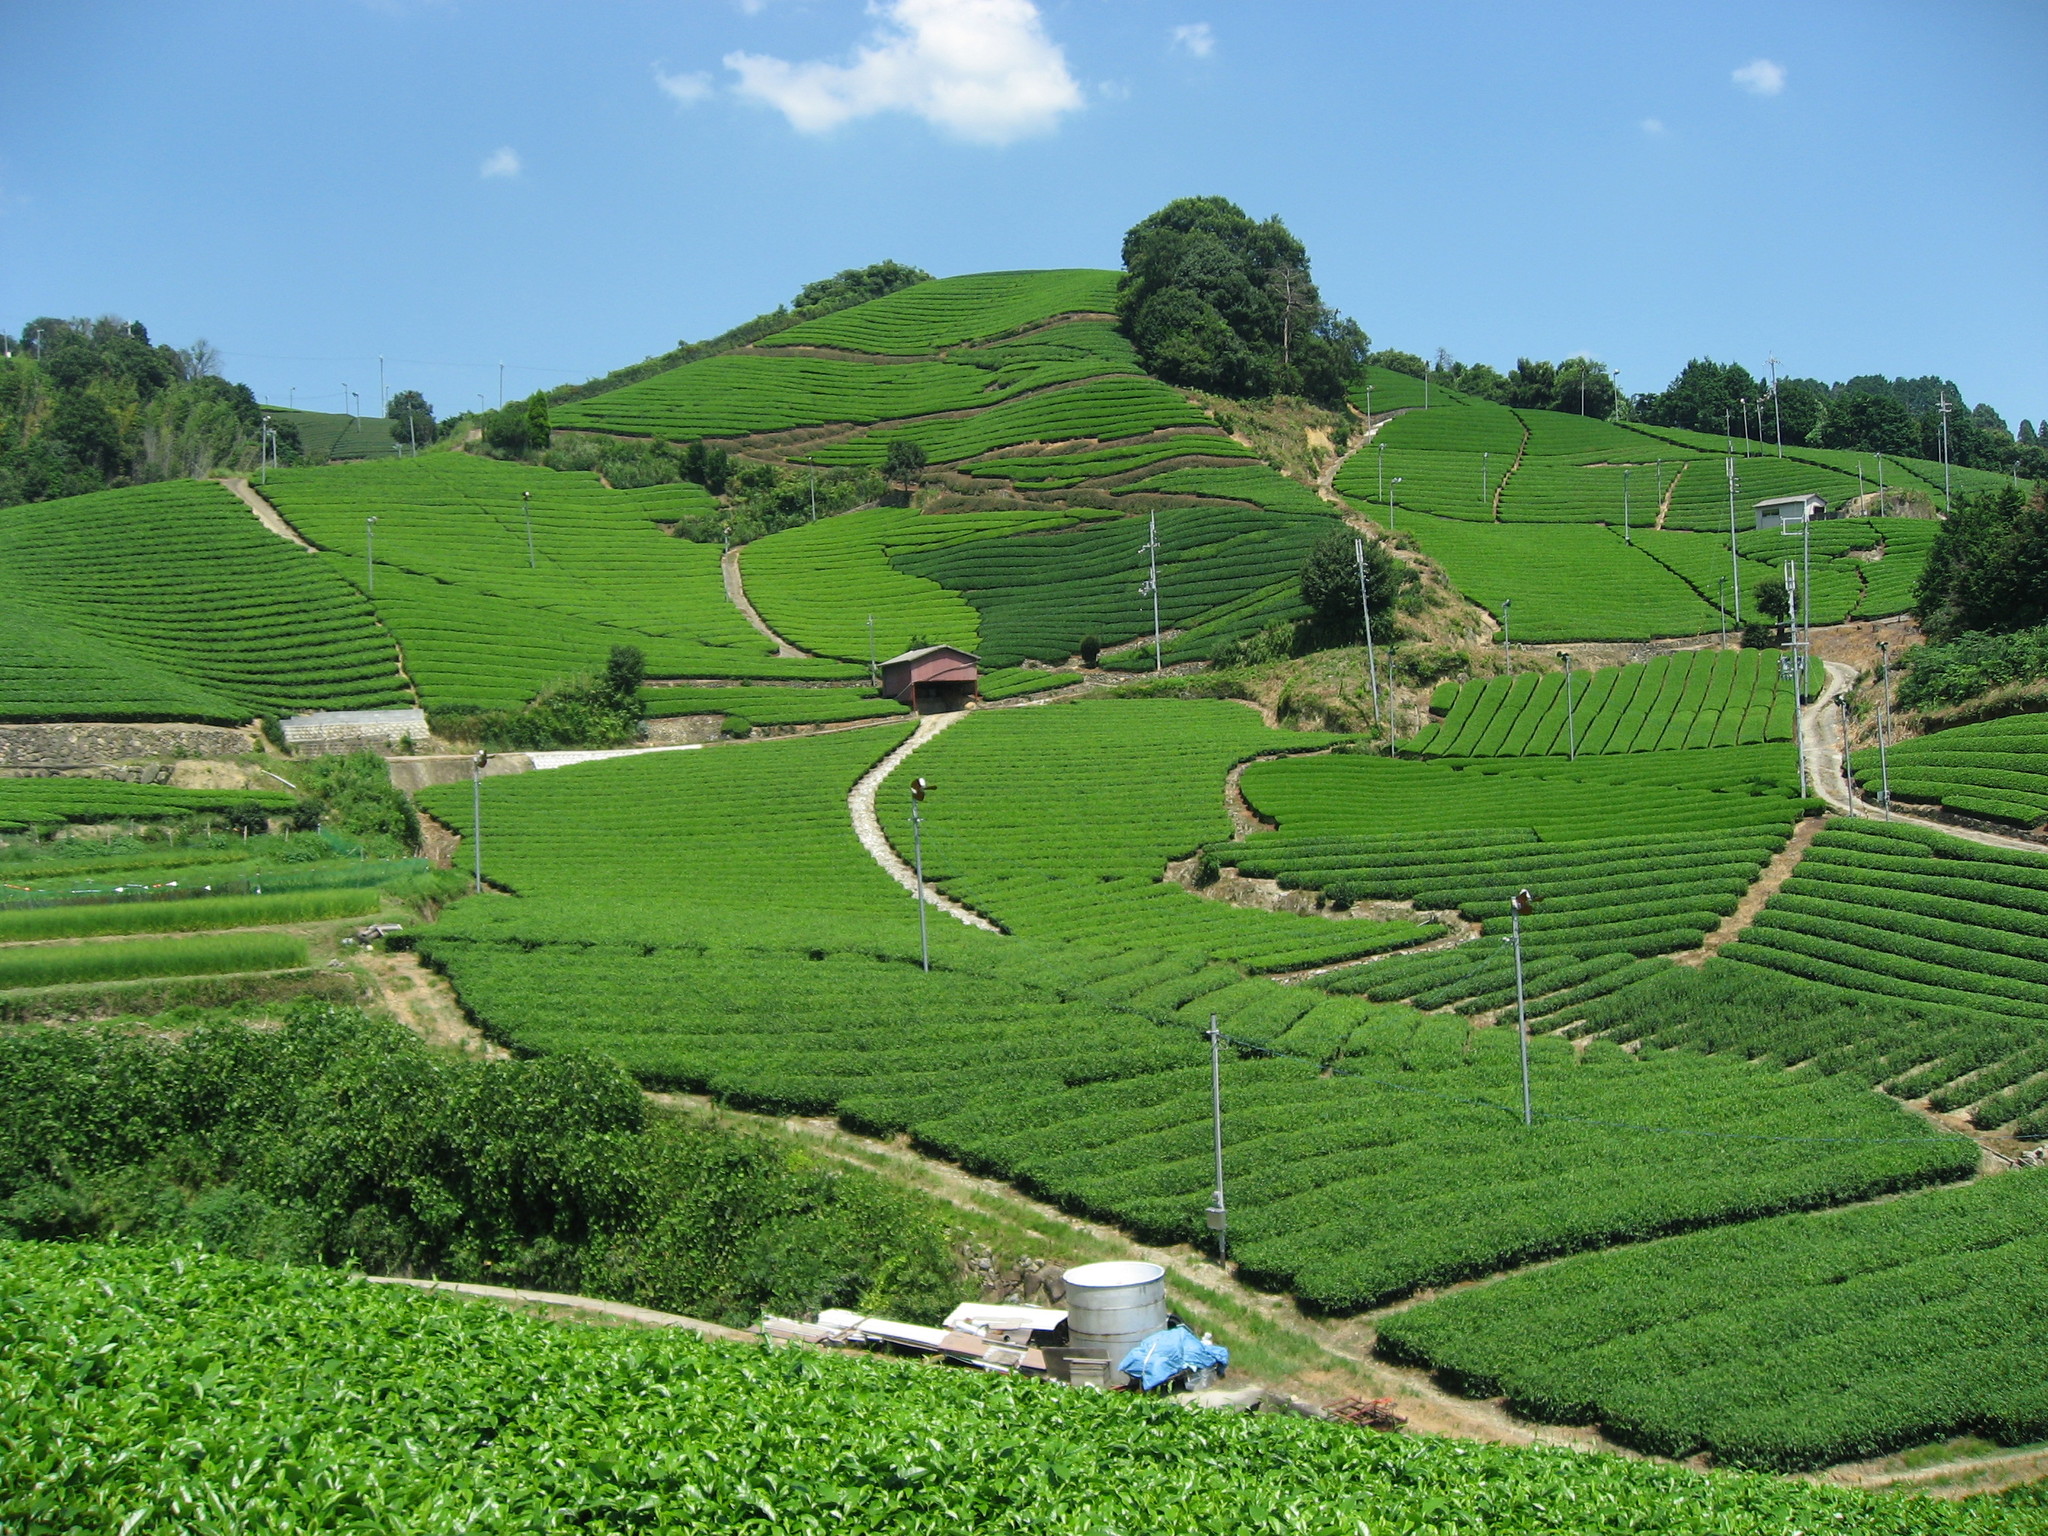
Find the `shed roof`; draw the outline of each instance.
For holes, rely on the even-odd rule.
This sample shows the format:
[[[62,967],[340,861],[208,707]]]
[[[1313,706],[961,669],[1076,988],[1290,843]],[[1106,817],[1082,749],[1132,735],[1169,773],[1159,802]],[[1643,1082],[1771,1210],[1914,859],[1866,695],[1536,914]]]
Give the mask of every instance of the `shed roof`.
[[[1796,495],[1784,496],[1762,499],[1753,504],[1759,510],[1766,507],[1782,506],[1796,504],[1806,504],[1818,501],[1824,503],[1824,498],[1817,493],[1804,493]]]
[[[912,650],[887,659],[882,665],[894,665],[899,663],[915,661],[925,657],[941,653],[949,653],[978,664],[978,656],[959,647],[950,645],[935,645]]]

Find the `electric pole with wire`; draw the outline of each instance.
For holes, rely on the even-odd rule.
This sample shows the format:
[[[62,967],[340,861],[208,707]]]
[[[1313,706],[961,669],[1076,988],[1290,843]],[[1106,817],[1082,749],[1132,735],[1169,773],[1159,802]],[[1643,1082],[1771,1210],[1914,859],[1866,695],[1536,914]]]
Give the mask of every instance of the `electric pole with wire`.
[[[1159,547],[1156,525],[1156,511],[1148,515],[1148,542],[1144,547],[1148,557],[1148,579],[1140,587],[1140,595],[1150,595],[1152,599],[1155,645],[1155,675],[1163,673],[1163,639],[1161,631],[1159,588],[1156,557]]]

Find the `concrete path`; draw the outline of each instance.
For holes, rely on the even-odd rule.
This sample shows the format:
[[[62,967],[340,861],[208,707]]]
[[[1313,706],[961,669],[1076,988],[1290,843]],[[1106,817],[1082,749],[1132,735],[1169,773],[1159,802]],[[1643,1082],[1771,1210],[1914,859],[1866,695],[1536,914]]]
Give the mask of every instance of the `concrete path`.
[[[964,711],[922,717],[913,734],[858,781],[847,798],[853,827],[862,844],[881,867],[907,891],[917,891],[915,869],[898,855],[883,831],[876,806],[877,795],[883,783],[913,751],[968,714]],[[925,884],[925,902],[968,925],[994,932],[1002,931],[997,925]]]
[[[220,483],[245,503],[265,528],[278,536],[309,550],[317,549],[292,527],[246,478],[226,478]]]
[[[1801,711],[1800,724],[1813,791],[1834,810],[1878,822],[1884,819],[1884,808],[1853,789],[1843,770],[1841,713],[1835,701],[1855,684],[1857,670],[1841,662],[1824,661],[1828,681],[1820,696]],[[1892,822],[1924,828],[1988,846],[2040,853],[2039,843],[1907,814],[1894,807],[1889,818]]]
[[[724,587],[728,597],[752,626],[777,646],[776,656],[783,658],[807,657],[813,654],[797,648],[790,644],[768,626],[752,605],[745,592],[739,562],[739,548],[725,550],[721,564]]]
[[[364,1276],[367,1283],[405,1286],[430,1292],[440,1292],[545,1307],[590,1312],[646,1326],[682,1328],[708,1338],[759,1345],[760,1335],[701,1320],[609,1300],[515,1288],[404,1277]]]

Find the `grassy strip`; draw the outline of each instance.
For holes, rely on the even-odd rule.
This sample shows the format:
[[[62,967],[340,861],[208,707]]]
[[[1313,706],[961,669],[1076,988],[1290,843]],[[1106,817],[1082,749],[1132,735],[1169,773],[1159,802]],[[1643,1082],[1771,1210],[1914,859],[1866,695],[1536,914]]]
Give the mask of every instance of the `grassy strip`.
[[[0,912],[0,942],[97,936],[128,933],[173,933],[306,922],[374,914],[382,900],[375,889],[343,889],[264,896],[239,896],[47,908]]]
[[[0,955],[0,989],[150,977],[166,977],[285,969],[305,965],[309,956],[304,940],[284,934],[256,933],[24,949]]]

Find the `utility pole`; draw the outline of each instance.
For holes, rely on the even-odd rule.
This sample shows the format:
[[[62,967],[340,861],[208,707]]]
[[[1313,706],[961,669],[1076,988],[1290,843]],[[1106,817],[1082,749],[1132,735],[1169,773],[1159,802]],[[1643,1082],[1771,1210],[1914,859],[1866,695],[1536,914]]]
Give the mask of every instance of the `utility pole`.
[[[505,364],[501,361],[498,366],[499,374],[499,387],[498,391],[499,401],[499,409],[503,408],[505,399],[504,384]]]
[[[1801,798],[1805,798],[1810,792],[1808,767],[1800,718],[1802,703],[1803,661],[1799,638],[1798,592],[1794,563],[1788,559],[1784,564],[1784,581],[1792,601],[1792,640],[1789,658],[1795,695],[1794,722],[1795,744]]]
[[[267,486],[267,470],[269,466],[271,437],[270,416],[266,413],[261,416],[261,433],[259,443],[259,459],[261,483]]]
[[[879,687],[879,680],[876,657],[874,617],[871,613],[867,618],[867,626],[870,656],[870,673],[871,687]]]
[[[810,506],[811,522],[816,523],[817,517],[816,475],[815,459],[810,460],[809,471]]]
[[[489,760],[489,753],[479,749],[472,758],[473,800],[472,839],[473,845],[474,892],[480,894],[483,887],[481,871],[482,855],[481,804],[480,786],[483,772]]]
[[[1397,530],[1397,508],[1398,486],[1405,477],[1396,476],[1391,480],[1387,501],[1389,509],[1389,528],[1391,532]]]
[[[1879,452],[1875,454],[1879,504],[1879,516],[1888,515],[1888,500],[1885,492],[1883,454]]]
[[[1735,459],[1732,453],[1726,459],[1725,467],[1728,485],[1730,527],[1731,585],[1734,597],[1734,609],[1732,617],[1738,628],[1740,624],[1741,592],[1739,570],[1739,554],[1736,547],[1738,537],[1736,503],[1739,480],[1735,466]]]
[[[928,781],[918,776],[911,785],[911,812],[913,824],[916,878],[916,890],[919,918],[922,967],[927,974],[930,970],[927,918],[922,863],[921,830],[922,824],[921,805],[929,789]]]
[[[1482,451],[1481,501],[1480,505],[1484,508],[1488,505],[1488,490],[1490,451]]]
[[[1512,673],[1512,661],[1509,628],[1509,620],[1512,601],[1511,597],[1503,598],[1501,616],[1504,661],[1508,671]]]
[[[1783,459],[1782,418],[1775,369],[1778,361],[1773,354],[1768,360],[1768,365],[1771,371],[1771,395],[1778,458]]]
[[[1216,1014],[1212,1013],[1210,1026],[1206,1034],[1211,1045],[1212,1061],[1212,1113],[1215,1169],[1214,1201],[1206,1213],[1208,1228],[1216,1233],[1219,1264],[1227,1261],[1227,1211],[1224,1194],[1223,1141],[1220,1077],[1220,1048],[1221,1036]]]
[[[1375,444],[1377,458],[1379,481],[1379,498],[1383,503],[1386,499],[1386,482],[1384,458],[1385,449],[1383,444]]]
[[[1624,524],[1625,544],[1632,546],[1632,531],[1630,523],[1630,466],[1623,465],[1624,512]]]
[[[531,491],[524,491],[522,495],[526,537],[529,549],[529,569],[536,568],[536,563],[531,520]]]
[[[1354,540],[1361,599],[1361,606],[1368,657],[1375,725],[1380,725],[1382,718],[1380,692],[1377,672],[1364,551],[1362,536]]]
[[[1140,587],[1140,595],[1150,595],[1152,600],[1155,642],[1155,674],[1163,674],[1163,642],[1161,631],[1159,592],[1156,557],[1159,546],[1157,537],[1156,511],[1148,515],[1148,542],[1144,548],[1148,555],[1148,579]]]
[[[368,595],[374,598],[374,527],[380,519],[375,515],[366,516],[366,586]]]
[[[1569,761],[1576,762],[1576,752],[1575,713],[1572,686],[1572,655],[1568,652],[1559,652],[1558,655],[1564,664],[1564,687],[1566,698],[1568,727]]]
[[[1949,421],[1951,408],[1943,391],[1939,398],[1939,409],[1941,417],[1941,445],[1944,476],[1944,494],[1945,512],[1952,516],[1954,508],[1951,487]]]
[[[1511,918],[1516,971],[1516,989],[1522,1089],[1525,1128],[1534,1124],[1530,1083],[1528,1027],[1527,1023],[1522,951],[1519,923],[1522,917],[1533,913],[1534,898],[1527,889],[1522,889],[1511,899]]]
[[[349,404],[350,390],[345,381],[341,384],[342,394],[342,414],[350,416]]]
[[[1881,780],[1880,801],[1886,823],[1891,819],[1888,770],[1888,741],[1891,700],[1888,659],[1888,641],[1878,643],[1881,661],[1882,685],[1882,698],[1879,719],[1879,741]]]

